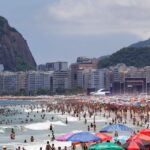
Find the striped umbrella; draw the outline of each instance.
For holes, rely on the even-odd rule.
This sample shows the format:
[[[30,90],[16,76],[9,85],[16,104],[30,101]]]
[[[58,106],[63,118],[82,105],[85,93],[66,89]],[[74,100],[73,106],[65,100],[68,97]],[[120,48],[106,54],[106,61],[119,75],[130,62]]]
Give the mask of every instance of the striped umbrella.
[[[104,142],[102,141],[112,140],[112,137],[110,135],[103,133],[97,133],[96,136],[97,136],[102,139],[99,141],[101,141]]]
[[[81,133],[77,133],[68,138],[67,141],[78,142],[88,142],[101,140],[102,139],[89,132],[79,132]]]
[[[124,131],[133,133],[133,129],[132,129],[127,126],[123,124],[111,124],[113,125],[109,125],[100,130],[100,132],[107,132],[120,131]]]
[[[125,150],[145,150],[144,144],[143,146],[141,143],[136,142],[133,140],[131,141],[129,141],[122,145],[123,148],[125,148]]]
[[[70,134],[65,134],[55,138],[57,139],[55,140],[60,141],[67,141],[67,139],[73,135],[75,134],[71,133],[68,133]]]

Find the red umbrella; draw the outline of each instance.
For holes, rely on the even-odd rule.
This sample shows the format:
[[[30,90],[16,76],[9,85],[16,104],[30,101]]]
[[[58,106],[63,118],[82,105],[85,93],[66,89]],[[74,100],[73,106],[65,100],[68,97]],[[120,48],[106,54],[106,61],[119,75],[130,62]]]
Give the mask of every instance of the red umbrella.
[[[139,133],[149,136],[150,136],[150,128],[146,129],[143,129],[139,131]]]
[[[150,142],[150,136],[149,136],[139,133],[136,134],[130,137],[127,141],[136,140],[136,139],[140,139]]]
[[[145,150],[145,147],[141,144],[137,142],[136,143],[133,139],[132,141],[129,141],[121,146],[124,148],[126,149],[124,150]]]
[[[112,137],[110,135],[103,133],[97,133],[96,136],[98,136],[101,140],[100,139],[101,142],[109,140],[112,140]]]
[[[149,146],[150,144],[150,142],[147,141],[140,138],[140,136],[135,136],[137,135],[130,137],[127,141],[127,143],[133,142],[137,144],[138,146],[140,143],[140,147],[141,145],[144,146]],[[145,136],[145,135],[144,134],[144,136]]]

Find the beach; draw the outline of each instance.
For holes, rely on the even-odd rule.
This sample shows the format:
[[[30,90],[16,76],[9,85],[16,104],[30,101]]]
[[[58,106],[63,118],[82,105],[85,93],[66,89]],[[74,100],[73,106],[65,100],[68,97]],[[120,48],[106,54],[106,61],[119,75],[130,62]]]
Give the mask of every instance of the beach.
[[[63,149],[66,145],[68,149],[71,149],[71,142],[67,141],[62,142],[52,139],[53,136],[49,126],[52,125],[53,130],[55,138],[61,135],[69,133],[78,133],[84,131],[89,131],[94,134],[97,133],[104,127],[110,123],[121,123],[125,124],[130,127],[136,132],[141,129],[149,125],[149,106],[145,104],[148,99],[142,102],[143,98],[141,98],[133,100],[133,98],[128,96],[118,96],[114,97],[110,96],[96,97],[98,96],[91,96],[76,95],[72,96],[65,96],[43,97],[38,98],[23,100],[19,97],[17,100],[13,98],[12,100],[10,99],[1,100],[0,103],[0,150],[4,146],[6,146],[8,150],[16,150],[17,146],[23,147],[27,150],[39,150],[40,148],[45,149],[47,141],[50,141],[51,145],[53,142],[56,148],[60,147],[59,146]],[[13,129],[15,133],[15,139],[11,139],[10,135]],[[118,133],[121,135],[126,135],[130,137],[131,133],[124,132],[126,133]],[[96,125],[96,129],[91,127],[91,123]],[[34,141],[31,142],[31,136],[34,136]],[[147,107],[143,111],[143,107]],[[81,147],[77,147],[77,149],[81,149]],[[114,135],[111,132],[110,135]],[[89,130],[88,125],[90,128]]]

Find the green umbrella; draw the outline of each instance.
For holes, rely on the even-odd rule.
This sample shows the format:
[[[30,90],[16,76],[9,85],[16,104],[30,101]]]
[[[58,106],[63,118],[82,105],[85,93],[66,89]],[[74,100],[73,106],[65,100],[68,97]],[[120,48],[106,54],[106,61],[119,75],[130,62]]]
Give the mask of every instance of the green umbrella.
[[[101,143],[95,144],[89,147],[88,150],[124,150],[124,148],[122,148],[122,147],[111,142],[105,142]]]

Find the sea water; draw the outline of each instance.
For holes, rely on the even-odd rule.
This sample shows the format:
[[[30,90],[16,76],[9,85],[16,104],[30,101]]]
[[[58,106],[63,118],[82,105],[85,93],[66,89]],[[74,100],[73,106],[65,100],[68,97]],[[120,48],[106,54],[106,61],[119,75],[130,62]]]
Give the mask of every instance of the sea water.
[[[46,142],[51,140],[51,133],[49,129],[51,123],[53,125],[54,129],[55,137],[56,137],[63,134],[70,133],[75,133],[83,131],[87,131],[87,125],[88,125],[92,122],[93,122],[94,118],[87,118],[87,124],[84,123],[84,118],[82,118],[79,122],[79,118],[71,116],[72,115],[66,114],[62,115],[61,113],[51,112],[46,112],[42,113],[42,109],[46,108],[43,104],[41,109],[41,103],[36,101],[28,100],[29,101],[19,100],[3,100],[5,101],[0,101],[0,108],[10,109],[11,110],[16,111],[16,115],[0,115],[0,120],[12,120],[12,124],[1,124],[0,127],[0,150],[1,150],[4,145],[8,147],[8,150],[14,150],[19,146],[23,146],[28,150],[39,150],[41,146],[45,150]],[[97,132],[103,127],[107,124],[104,124],[112,119],[110,118],[103,118],[101,115],[97,116],[96,117]],[[71,146],[71,142],[62,142],[54,141],[54,143],[56,147],[60,146],[64,149],[64,146]],[[15,140],[11,140],[10,137],[10,132],[13,127],[16,133],[16,137]],[[32,122],[25,122],[25,118],[26,119],[29,112],[31,112],[31,107],[34,108],[30,116],[33,120]],[[35,142],[31,143],[29,138],[34,135]],[[45,114],[45,118],[43,120],[40,116],[44,114]],[[67,117],[68,123],[68,124],[65,123],[66,119]],[[24,143],[25,138],[27,141],[27,143]],[[54,119],[53,120],[50,118],[54,117]]]

